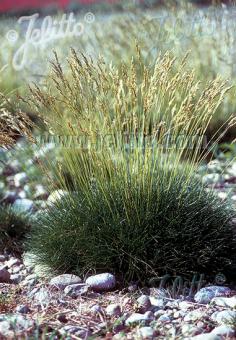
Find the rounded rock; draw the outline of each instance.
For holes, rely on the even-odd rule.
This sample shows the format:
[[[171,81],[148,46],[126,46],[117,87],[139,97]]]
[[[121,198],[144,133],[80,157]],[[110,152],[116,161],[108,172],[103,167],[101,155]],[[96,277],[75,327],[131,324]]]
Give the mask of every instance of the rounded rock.
[[[108,305],[106,309],[106,314],[110,316],[114,316],[118,317],[121,316],[121,308],[119,304],[110,304],[112,305]]]
[[[150,309],[152,305],[151,304],[149,296],[145,295],[141,295],[137,300],[138,306],[141,313],[144,313]]]
[[[115,276],[109,273],[102,273],[104,274],[100,274],[92,276],[86,279],[86,284],[90,286],[94,291],[99,292],[109,291],[115,288],[116,284],[116,281]]]
[[[63,274],[58,276],[57,276],[51,279],[49,283],[52,286],[54,286],[60,289],[65,289],[66,287],[67,286],[80,283],[82,282],[81,278],[75,275],[71,274]]]

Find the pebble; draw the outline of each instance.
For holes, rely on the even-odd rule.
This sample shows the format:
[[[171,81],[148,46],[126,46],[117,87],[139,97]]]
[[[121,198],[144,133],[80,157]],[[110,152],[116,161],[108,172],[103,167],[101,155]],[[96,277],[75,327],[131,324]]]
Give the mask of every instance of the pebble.
[[[54,286],[58,288],[64,290],[66,286],[80,283],[82,282],[81,278],[75,275],[71,274],[64,274],[57,276],[51,279],[49,283],[52,286]]]
[[[9,322],[5,320],[6,321],[1,321],[0,324],[0,335],[5,336],[5,337],[11,335],[9,334],[10,330],[10,324]]]
[[[213,329],[211,333],[214,334],[218,335],[219,336],[234,337],[235,335],[235,330],[232,328],[225,325],[220,325],[222,326],[219,326],[214,329]]]
[[[194,299],[197,302],[202,304],[206,304],[210,302],[214,297],[220,297],[229,295],[231,292],[230,288],[221,286],[208,286],[210,287],[205,287],[201,289],[195,294]]]
[[[236,296],[232,296],[234,297],[228,297],[230,298],[224,297],[217,297],[212,299],[211,303],[212,303],[218,306],[223,307],[236,308]]]
[[[91,312],[95,314],[100,313],[102,313],[102,309],[101,306],[97,305],[93,305],[90,310],[91,310]]]
[[[51,298],[51,297],[47,289],[45,288],[40,288],[34,295],[34,300],[39,304],[43,306],[48,305],[49,305]]]
[[[7,267],[10,268],[16,265],[21,265],[21,261],[19,259],[15,258],[12,258],[6,262]]]
[[[16,274],[12,274],[10,277],[10,279],[11,283],[18,284],[22,281],[24,277],[22,276],[24,275]]]
[[[0,267],[0,283],[6,283],[10,282],[10,274],[6,268],[4,267]]]
[[[205,333],[203,334],[197,335],[191,338],[191,340],[222,340],[220,339],[222,338],[217,335],[210,333]]]
[[[7,259],[5,255],[0,255],[0,262],[5,262]]]
[[[171,321],[170,317],[166,314],[161,315],[158,319],[158,321],[163,323],[167,323]]]
[[[181,329],[183,335],[186,336],[194,336],[199,334],[202,333],[202,329],[201,328],[191,324],[183,324],[182,328]]]
[[[107,306],[106,310],[105,310],[107,315],[111,316],[115,316],[117,317],[121,316],[121,308],[119,304],[111,304]]]
[[[149,296],[145,295],[141,295],[137,300],[138,308],[139,306],[139,311],[142,313],[144,313],[150,309],[152,305],[151,304]]]
[[[77,283],[79,284],[74,284],[66,286],[64,290],[64,292],[65,294],[74,298],[78,298],[76,297],[84,295],[88,292],[89,289],[89,286],[87,284],[81,283]]]
[[[215,321],[220,324],[225,324],[225,325],[229,324],[230,325],[236,317],[236,311],[224,310],[225,311],[216,312],[210,317]]]
[[[99,292],[109,291],[115,288],[116,284],[116,281],[115,276],[109,273],[102,273],[104,274],[100,274],[92,276],[86,279],[86,284],[90,286],[94,291]]]
[[[30,311],[30,307],[29,309],[28,305],[21,305],[17,306],[15,311],[18,313],[25,314],[29,313]]]
[[[190,312],[184,317],[184,321],[187,322],[195,321],[199,320],[204,317],[204,313],[203,312],[198,310],[195,310]]]
[[[47,203],[50,205],[54,204],[64,196],[68,195],[68,192],[64,190],[56,190],[52,192],[49,196],[47,200]]]
[[[27,182],[28,178],[29,177],[25,174],[27,173],[22,172],[20,173],[19,173],[15,175],[14,176],[14,183],[15,187],[19,187],[23,185]]]
[[[24,199],[16,199],[16,200],[13,205],[13,208],[21,212],[28,212],[32,211],[34,206],[34,202],[31,200],[23,198]]]
[[[125,322],[125,325],[128,326],[133,325],[135,324],[144,322],[145,323],[149,322],[153,319],[150,319],[149,315],[145,314],[147,313],[143,314],[138,313],[134,313],[132,314],[131,314]]]
[[[137,335],[143,339],[148,339],[146,340],[152,339],[154,338],[155,332],[153,328],[151,327],[145,326],[147,327],[142,327],[138,329]]]

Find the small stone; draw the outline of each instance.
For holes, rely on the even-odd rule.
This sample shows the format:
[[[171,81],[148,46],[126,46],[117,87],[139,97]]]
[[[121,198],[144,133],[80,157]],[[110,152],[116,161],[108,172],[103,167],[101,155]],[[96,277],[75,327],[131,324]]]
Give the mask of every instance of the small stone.
[[[179,303],[179,308],[182,310],[187,310],[191,308],[193,308],[193,304],[187,301],[182,301],[180,302]]]
[[[12,274],[10,277],[10,279],[11,283],[18,284],[23,280],[23,276],[19,274]]]
[[[204,313],[203,312],[198,310],[196,310],[189,312],[184,318],[184,320],[185,322],[194,321],[200,320],[204,315]]]
[[[13,207],[13,208],[21,212],[29,212],[33,210],[34,206],[34,202],[32,200],[26,199],[18,199],[14,202]]]
[[[91,310],[92,313],[97,314],[102,313],[102,308],[98,305],[93,305],[90,310]]]
[[[0,267],[0,283],[6,283],[10,282],[10,274],[6,268],[4,267]]]
[[[220,324],[229,325],[233,322],[236,317],[236,311],[224,310],[225,311],[216,312],[210,317],[215,321]]]
[[[47,289],[45,288],[40,288],[34,295],[34,299],[38,304],[43,306],[48,305],[49,305],[51,298]]]
[[[218,286],[208,286],[210,287],[205,287],[201,289],[195,294],[194,299],[197,302],[202,304],[206,304],[210,302],[214,297],[217,297],[228,296],[231,292],[230,288],[226,287]]]
[[[58,201],[64,196],[68,195],[69,193],[67,191],[63,190],[56,190],[52,192],[49,196],[47,200],[47,203],[50,205],[54,204]]]
[[[109,273],[102,273],[104,274],[100,274],[92,276],[88,278],[87,277],[86,284],[88,284],[94,291],[98,292],[109,291],[113,289],[116,285],[116,281],[115,276]]]
[[[159,318],[161,315],[165,314],[165,310],[159,310],[154,313],[155,318]]]
[[[6,263],[6,264],[8,268],[13,268],[11,267],[16,266],[21,265],[21,261],[19,259],[15,258],[10,258]]]
[[[222,340],[220,339],[222,338],[217,335],[209,333],[202,333],[204,334],[200,334],[195,336],[190,339],[192,340]]]
[[[80,283],[82,282],[81,278],[75,275],[71,274],[64,274],[57,276],[51,279],[49,283],[52,286],[54,286],[58,288],[64,290],[66,286]]]
[[[164,314],[162,315],[158,318],[159,323],[160,322],[165,323],[169,323],[171,321],[170,317],[166,314]]]
[[[29,177],[25,174],[27,173],[22,172],[17,174],[14,177],[14,183],[15,187],[19,187],[23,185],[27,182],[28,178]]]
[[[29,309],[28,305],[20,305],[16,307],[16,311],[17,313],[26,314],[30,312],[30,307]]]
[[[144,322],[144,323],[149,322],[151,321],[146,314],[134,313],[125,321],[125,325],[128,326],[141,323]]]
[[[234,297],[228,297],[230,298],[224,297],[217,297],[212,299],[211,303],[221,307],[223,307],[236,308],[236,296],[232,296]]]
[[[4,196],[2,200],[4,204],[13,204],[19,197],[16,192],[12,191],[7,191]]]
[[[151,327],[145,326],[147,327],[141,327],[140,330],[139,328],[137,333],[138,335],[141,339],[153,339],[155,334],[155,332],[153,328]]]
[[[164,306],[164,300],[161,298],[157,298],[150,296],[150,299],[151,305],[156,307],[163,308]]]
[[[183,335],[186,336],[194,336],[199,334],[202,333],[202,328],[196,326],[191,324],[185,324],[183,325],[181,330]]]
[[[76,297],[84,295],[88,292],[89,289],[89,286],[87,284],[81,283],[77,283],[79,284],[74,284],[66,286],[64,290],[64,292],[65,294],[74,298],[78,298]]]
[[[234,337],[235,335],[235,330],[232,328],[225,325],[220,325],[222,326],[219,326],[212,330],[211,333],[219,336]]]
[[[119,304],[111,304],[107,306],[106,310],[106,314],[110,316],[114,316],[118,317],[121,316],[121,308]]]
[[[149,296],[145,295],[141,295],[137,300],[138,305],[140,313],[144,313],[150,309],[152,305],[151,304]]]
[[[5,262],[7,259],[5,255],[0,255],[0,262]]]
[[[9,336],[10,328],[10,324],[6,319],[5,321],[1,321],[0,324],[0,334],[1,336],[5,336],[5,337]]]

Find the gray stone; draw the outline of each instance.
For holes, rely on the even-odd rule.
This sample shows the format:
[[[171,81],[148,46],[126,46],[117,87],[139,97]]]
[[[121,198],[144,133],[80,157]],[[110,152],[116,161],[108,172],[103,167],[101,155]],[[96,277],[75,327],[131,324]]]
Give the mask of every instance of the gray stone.
[[[45,288],[40,288],[34,295],[34,299],[36,303],[43,306],[48,305],[49,305],[51,298],[51,297],[47,289]]]
[[[21,275],[19,274],[12,274],[10,277],[10,279],[11,283],[18,284],[25,278]]]
[[[109,273],[102,273],[104,274],[100,274],[92,276],[86,279],[86,284],[88,284],[94,291],[98,292],[109,291],[113,289],[116,285],[116,281],[115,276]]]
[[[220,325],[222,326],[219,326],[212,330],[211,333],[219,336],[234,337],[235,335],[235,330],[232,328],[225,325]]]
[[[194,299],[197,302],[202,304],[206,304],[210,302],[214,297],[217,297],[228,296],[231,292],[230,288],[226,287],[218,286],[208,286],[210,287],[205,287],[201,289],[195,294]]]
[[[0,335],[5,337],[9,337],[11,331],[10,330],[10,324],[6,319],[5,321],[1,321],[0,324]]]
[[[0,262],[5,262],[7,259],[5,255],[0,255]]]
[[[138,305],[140,313],[144,313],[150,309],[152,305],[151,304],[149,296],[145,295],[141,295],[137,300]]]
[[[91,310],[91,312],[95,314],[102,313],[102,308],[98,305],[93,305],[90,310]]]
[[[15,258],[10,258],[6,263],[6,264],[8,268],[12,268],[14,266],[22,265],[20,264],[22,263],[19,259]]]
[[[15,187],[19,187],[24,185],[27,181],[28,179],[28,175],[27,177],[26,173],[22,172],[17,174],[14,177],[14,183]]]
[[[15,311],[18,313],[25,314],[29,313],[30,311],[30,307],[29,309],[28,305],[21,305],[17,306]]]
[[[212,320],[216,321],[217,323],[226,325],[230,325],[236,317],[236,311],[224,310],[225,311],[216,312],[211,316]]]
[[[33,210],[34,206],[34,202],[31,200],[23,198],[24,199],[18,199],[14,202],[13,207],[15,209],[21,212],[29,212]]]
[[[0,267],[0,283],[6,283],[10,282],[10,274],[6,268],[4,267]]]
[[[72,334],[81,339],[87,339],[91,334],[92,333],[88,330],[84,328],[77,326],[71,325],[67,325],[60,329],[60,333],[64,335],[67,335],[68,333],[72,335]]]
[[[107,306],[106,310],[106,314],[110,316],[114,316],[118,317],[121,316],[121,308],[119,304],[111,304]]]
[[[161,310],[163,309],[156,311],[154,313],[155,318],[159,318],[161,315],[165,314],[165,310]]]
[[[141,339],[145,339],[149,340],[150,339],[154,339],[155,332],[153,328],[151,327],[145,326],[147,327],[143,327],[139,328],[137,333],[138,335]]]
[[[77,283],[79,284],[74,284],[66,286],[64,290],[64,292],[65,294],[74,298],[78,298],[76,297],[84,295],[88,292],[89,289],[89,286],[87,284],[81,283]]]
[[[51,279],[49,283],[52,286],[54,286],[60,289],[64,290],[66,286],[80,283],[82,282],[81,278],[75,275],[69,274],[64,274],[57,276]]]
[[[170,317],[166,314],[161,315],[158,319],[158,321],[163,323],[167,323],[171,321]]]
[[[187,322],[195,321],[199,320],[204,316],[204,312],[197,310],[193,310],[195,311],[188,312],[184,318],[184,321]]]
[[[183,335],[186,336],[194,336],[199,334],[202,333],[202,329],[192,324],[185,324],[183,325],[181,330]]]
[[[146,314],[134,313],[132,314],[131,314],[125,322],[125,325],[128,326],[141,323],[145,323],[145,324],[150,322],[151,321],[153,320],[145,313]]]
[[[150,296],[150,299],[151,305],[159,308],[163,308],[165,304],[164,300],[161,298],[157,298]]]
[[[222,338],[217,335],[210,333],[205,333],[203,334],[197,335],[191,338],[191,340],[222,340],[220,339]]]
[[[217,297],[212,299],[211,303],[212,303],[218,306],[223,307],[236,308],[236,296],[232,296],[234,297],[228,297],[230,298],[224,297]]]

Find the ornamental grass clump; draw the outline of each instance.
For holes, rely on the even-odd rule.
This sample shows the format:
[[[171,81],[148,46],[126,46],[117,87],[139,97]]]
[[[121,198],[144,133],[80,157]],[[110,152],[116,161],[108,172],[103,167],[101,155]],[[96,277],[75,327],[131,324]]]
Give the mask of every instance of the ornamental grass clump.
[[[142,59],[142,51],[137,47],[137,62],[132,58],[130,63],[117,68],[101,60],[95,61],[83,55],[77,55],[73,50],[68,62],[69,69],[65,73],[56,56],[52,66],[52,73],[43,87],[31,86],[31,95],[27,102],[35,107],[44,119],[49,131],[58,143],[60,158],[44,165],[54,172],[60,186],[67,192],[38,217],[27,242],[28,249],[38,263],[59,272],[71,272],[82,275],[91,270],[115,272],[127,281],[135,279],[143,280],[167,272],[187,275],[196,272],[213,274],[230,268],[236,251],[235,237],[230,222],[234,214],[230,207],[221,201],[211,192],[207,192],[195,175],[199,162],[210,152],[202,147],[205,131],[228,89],[227,84],[219,79],[211,81],[202,92],[192,70],[187,70],[185,59],[177,65],[169,53],[158,59],[154,66],[146,67]]]

